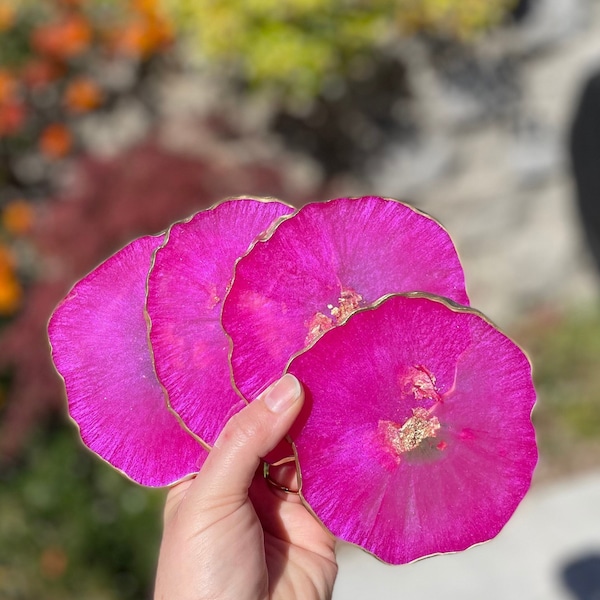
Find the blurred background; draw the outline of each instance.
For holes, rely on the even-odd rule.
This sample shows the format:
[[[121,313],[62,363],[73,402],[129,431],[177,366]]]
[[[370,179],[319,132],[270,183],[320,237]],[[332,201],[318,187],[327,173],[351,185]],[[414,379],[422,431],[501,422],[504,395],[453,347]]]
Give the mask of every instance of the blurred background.
[[[296,205],[346,195],[382,194],[404,200],[439,219],[455,240],[465,268],[472,303],[523,345],[533,361],[540,400],[534,414],[542,454],[531,494],[541,502],[557,490],[579,489],[576,482],[600,482],[600,284],[600,49],[600,1],[594,0],[8,0],[0,0],[0,599],[146,600],[151,596],[164,492],[134,486],[85,450],[66,414],[62,385],[51,364],[45,326],[54,307],[76,280],[137,235],[159,232],[174,221],[232,195],[274,196]],[[600,517],[586,526],[598,532],[596,552],[564,573],[559,586],[565,598],[589,598],[600,589]],[[405,574],[397,577],[378,597],[398,597]],[[448,575],[444,580],[447,599],[461,586]],[[551,598],[524,591],[503,597]],[[527,509],[550,520],[557,512]],[[561,545],[560,531],[550,544]]]

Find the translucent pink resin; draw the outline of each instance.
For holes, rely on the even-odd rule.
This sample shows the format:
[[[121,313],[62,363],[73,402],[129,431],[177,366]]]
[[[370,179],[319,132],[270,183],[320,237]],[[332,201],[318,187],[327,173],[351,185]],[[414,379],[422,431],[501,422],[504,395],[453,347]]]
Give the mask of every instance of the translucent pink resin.
[[[70,415],[78,425],[84,443],[101,457],[135,481],[148,486],[166,486],[198,471],[207,454],[200,444],[189,435],[167,408],[163,391],[155,377],[147,336],[147,325],[144,313],[146,279],[154,250],[162,243],[162,236],[137,239],[111,257],[73,287],[69,294],[56,309],[48,325],[54,363],[65,381]]]
[[[447,232],[434,220],[397,201],[374,197],[340,199],[306,205],[294,216],[281,222],[269,238],[260,242],[238,262],[232,287],[224,302],[222,322],[232,341],[232,371],[236,385],[247,399],[253,399],[281,374],[290,356],[316,340],[323,332],[340,323],[357,308],[373,302],[385,294],[398,292],[425,291],[447,297],[463,305],[468,304],[463,272],[453,244]]]
[[[301,380],[307,392],[307,404],[298,426],[290,432],[295,444],[302,477],[301,495],[325,526],[342,539],[358,545],[390,564],[406,563],[432,554],[459,551],[496,536],[528,490],[538,455],[530,416],[535,399],[529,362],[521,350],[480,315],[468,309],[451,308],[444,300],[418,296],[412,297],[392,296],[382,301],[377,308],[357,312],[342,326],[331,330],[291,362],[288,370]]]
[[[191,220],[173,225],[169,231],[167,243],[157,251],[148,280],[147,310],[151,323],[150,337],[158,378],[166,390],[171,408],[181,417],[187,428],[207,444],[212,445],[227,420],[244,406],[245,402],[232,388],[229,361],[229,343],[220,323],[222,303],[233,275],[234,264],[256,238],[268,229],[277,218],[293,212],[292,208],[279,202],[239,199],[222,203],[214,208],[197,214]]]

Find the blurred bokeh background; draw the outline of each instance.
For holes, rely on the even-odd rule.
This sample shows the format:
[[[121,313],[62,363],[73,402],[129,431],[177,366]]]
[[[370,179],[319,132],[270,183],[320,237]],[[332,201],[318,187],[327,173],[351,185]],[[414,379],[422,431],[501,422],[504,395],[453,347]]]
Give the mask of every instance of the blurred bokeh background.
[[[600,65],[600,4],[599,0],[56,0],[0,0],[0,599],[144,600],[151,596],[164,492],[134,486],[85,450],[66,414],[62,385],[51,364],[45,326],[53,308],[75,281],[135,236],[162,231],[172,222],[231,195],[274,196],[297,205],[344,195],[380,194],[408,201],[441,221],[455,240],[465,267],[472,302],[519,342],[531,354],[540,399],[534,414],[542,454],[534,488],[600,468],[600,313],[597,262],[600,236],[593,220],[600,220],[600,82],[593,78]]]

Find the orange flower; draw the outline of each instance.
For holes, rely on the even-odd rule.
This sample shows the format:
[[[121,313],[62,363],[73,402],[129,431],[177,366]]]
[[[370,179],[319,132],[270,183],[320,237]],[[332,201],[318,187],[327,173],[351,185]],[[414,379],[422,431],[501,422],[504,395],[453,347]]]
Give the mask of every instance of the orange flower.
[[[115,50],[121,53],[146,58],[158,51],[168,46],[173,41],[173,33],[171,25],[168,21],[157,16],[144,15],[134,19],[113,34],[112,39]]]
[[[4,69],[0,69],[0,102],[4,102],[14,97],[17,87],[15,78],[8,70]]]
[[[21,302],[23,293],[21,286],[14,274],[6,274],[0,273],[0,314],[6,316],[14,314],[18,308]]]
[[[9,30],[13,25],[15,21],[15,10],[14,6],[10,3],[5,1],[0,1],[0,33]]]
[[[21,286],[14,272],[14,259],[11,252],[5,246],[0,246],[0,315],[5,316],[12,315],[20,305],[23,293]]]
[[[73,112],[87,112],[96,108],[101,104],[103,99],[101,90],[97,84],[93,79],[86,77],[80,77],[70,82],[65,92],[63,99],[66,107]]]
[[[39,141],[39,147],[41,152],[50,158],[61,158],[68,154],[72,146],[73,142],[72,135],[66,126],[59,123],[48,125],[42,132]]]
[[[23,199],[18,199],[7,204],[2,212],[1,221],[5,230],[15,236],[27,234],[32,228],[34,220],[34,211],[31,205]]]
[[[92,29],[88,21],[81,15],[72,14],[60,21],[34,29],[31,40],[32,46],[39,54],[47,55],[56,59],[65,60],[81,54],[89,47],[92,39]]]
[[[133,9],[136,11],[146,15],[157,15],[158,11],[158,4],[157,0],[131,0],[130,2]]]
[[[22,127],[26,119],[27,114],[25,105],[20,100],[10,100],[0,104],[0,137],[17,134]]]
[[[68,556],[62,548],[54,546],[44,549],[40,557],[40,569],[46,578],[57,579],[63,576],[68,566]]]

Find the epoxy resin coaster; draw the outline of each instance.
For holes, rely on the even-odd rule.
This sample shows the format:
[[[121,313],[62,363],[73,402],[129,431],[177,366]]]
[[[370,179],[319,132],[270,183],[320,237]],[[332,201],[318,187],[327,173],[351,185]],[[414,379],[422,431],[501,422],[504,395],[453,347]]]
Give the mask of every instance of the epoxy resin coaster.
[[[522,351],[479,313],[430,295],[391,295],[372,307],[354,313],[344,325],[331,329],[290,363],[287,371],[295,375],[305,387],[307,399],[303,415],[290,434],[295,444],[301,476],[301,496],[325,526],[339,538],[361,546],[387,563],[399,564],[437,553],[459,551],[494,537],[509,519],[529,487],[537,458],[535,436],[530,416],[535,400],[530,364]]]
[[[461,304],[468,304],[462,268],[450,236],[436,221],[400,202],[378,197],[340,199],[306,205],[294,215],[282,221],[267,239],[260,239],[237,264],[231,288],[223,304],[222,323],[232,342],[232,371],[235,383],[246,399],[251,400],[282,374],[290,357],[310,344],[327,330],[343,322],[352,312],[377,300],[385,294],[418,291],[423,291],[445,296]]]
[[[229,360],[229,342],[221,326],[222,302],[232,278],[235,262],[258,236],[264,234],[279,217],[291,213],[294,209],[280,202],[249,199],[238,199],[224,202],[211,209],[197,213],[190,220],[173,225],[167,235],[167,241],[156,253],[153,266],[148,278],[147,310],[151,325],[150,336],[157,376],[167,392],[169,405],[179,416],[190,431],[211,447],[228,419],[247,404],[232,387]]]
[[[177,419],[167,408],[163,391],[155,376],[147,335],[147,325],[144,313],[146,279],[153,253],[162,243],[163,237],[146,236],[136,240],[115,254],[75,285],[53,314],[48,328],[54,362],[65,383],[70,415],[78,425],[84,443],[101,457],[135,481],[147,486],[164,486],[173,483],[198,470],[207,454],[206,450],[183,429]]]

